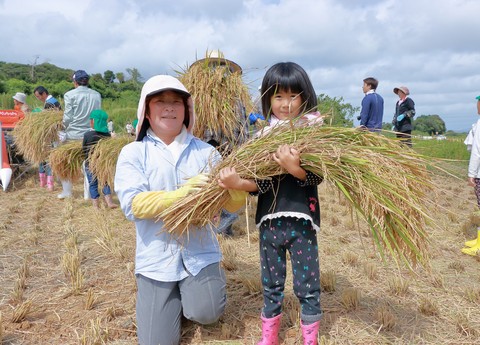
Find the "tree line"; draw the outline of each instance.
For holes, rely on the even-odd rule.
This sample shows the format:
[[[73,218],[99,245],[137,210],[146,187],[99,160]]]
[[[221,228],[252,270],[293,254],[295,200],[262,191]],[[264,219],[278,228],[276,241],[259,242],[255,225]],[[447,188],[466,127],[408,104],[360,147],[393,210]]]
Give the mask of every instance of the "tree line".
[[[65,93],[72,89],[72,76],[75,70],[62,68],[49,63],[35,64],[30,65],[15,63],[8,63],[0,61],[0,94],[4,94],[3,100],[8,100],[12,97],[5,97],[5,95],[12,95],[18,92],[23,92],[28,95],[33,95],[33,91],[37,85],[44,85],[53,96],[61,101]],[[102,73],[92,73],[90,80],[90,86],[101,94],[106,103],[112,107],[115,105],[127,108],[136,108],[143,83],[141,73],[135,68],[127,68],[126,73],[107,70]],[[319,111],[327,116],[326,123],[333,126],[350,127],[354,126],[353,117],[359,111],[361,107],[355,107],[344,101],[343,97],[330,97],[324,94],[318,95]],[[432,135],[446,133],[445,123],[439,115],[419,115],[413,121],[414,131]],[[384,129],[391,130],[391,122],[383,122]],[[0,101],[0,108],[7,108],[5,101]]]

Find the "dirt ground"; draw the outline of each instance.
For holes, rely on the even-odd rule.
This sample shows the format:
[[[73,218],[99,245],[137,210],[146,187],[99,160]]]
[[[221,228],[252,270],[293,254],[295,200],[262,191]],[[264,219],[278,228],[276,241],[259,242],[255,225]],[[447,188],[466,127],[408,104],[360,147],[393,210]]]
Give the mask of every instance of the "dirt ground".
[[[34,172],[12,183],[7,192],[0,192],[1,213],[0,218],[0,343],[5,345],[56,344],[136,344],[135,321],[135,282],[133,272],[135,237],[133,224],[127,221],[119,209],[95,211],[83,197],[83,181],[76,182],[73,200],[63,201],[56,198],[59,188],[52,193],[40,188]],[[353,218],[348,206],[333,187],[323,183],[319,188],[322,217],[321,230],[318,235],[322,278],[322,306],[324,313],[319,336],[319,344],[477,344],[480,335],[480,274],[478,258],[460,253],[464,241],[475,237],[480,218],[474,214],[476,202],[472,189],[461,179],[444,175],[434,177],[439,190],[432,190],[431,214],[437,223],[429,228],[431,261],[429,269],[419,267],[412,272],[389,261],[383,262],[372,244],[366,225]],[[259,316],[262,305],[262,299],[259,275],[258,236],[253,220],[254,209],[250,207],[234,225],[235,236],[231,239],[221,239],[228,282],[228,302],[225,314],[217,324],[205,328],[185,321],[182,344],[257,344],[261,333]],[[290,279],[287,284],[281,335],[282,344],[302,344],[299,322],[299,305],[293,294]],[[467,174],[463,163],[456,167],[458,175]]]

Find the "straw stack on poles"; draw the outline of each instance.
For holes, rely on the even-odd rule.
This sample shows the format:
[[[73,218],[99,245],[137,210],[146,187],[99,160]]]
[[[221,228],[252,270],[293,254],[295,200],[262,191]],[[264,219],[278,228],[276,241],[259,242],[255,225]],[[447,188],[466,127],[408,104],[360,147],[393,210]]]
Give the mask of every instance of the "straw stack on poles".
[[[211,182],[199,192],[189,196],[174,204],[157,216],[164,223],[162,231],[167,231],[179,236],[186,235],[197,226],[209,225],[229,199],[228,192],[218,187],[217,178],[219,169],[229,166],[234,167],[243,178],[256,179],[268,179],[273,176],[285,173],[271,158],[273,152],[282,144],[289,144],[300,152],[302,167],[322,177],[327,182],[335,186],[345,197],[353,208],[368,224],[372,239],[383,258],[388,254],[396,261],[401,261],[411,268],[418,263],[424,264],[428,262],[426,226],[433,220],[428,216],[428,194],[433,187],[427,167],[428,159],[401,145],[396,140],[380,135],[355,129],[321,126],[296,127],[290,126],[284,126],[274,129],[264,136],[250,141],[239,147],[221,162],[212,172]]]
[[[251,112],[253,108],[253,104],[246,84],[243,82],[241,73],[237,72],[231,73],[228,66],[218,66],[214,68],[210,67],[209,59],[207,58],[204,62],[192,65],[186,71],[178,72],[180,80],[191,94],[194,100],[196,117],[195,126],[192,133],[199,138],[203,138],[206,131],[208,130],[215,133],[223,133],[226,138],[236,138],[238,134],[235,129],[242,128],[244,119],[239,118],[237,110],[239,106],[239,102],[244,106],[247,114]]]
[[[118,157],[122,148],[126,145],[134,140],[134,137],[130,135],[117,135],[114,137],[101,139],[91,150],[89,156],[89,169],[93,175],[97,178],[99,185],[107,184],[112,188],[114,184],[115,171]]]
[[[52,143],[58,140],[58,133],[62,128],[63,111],[53,110],[46,110],[39,113],[31,113],[26,115],[24,119],[17,124],[12,133],[14,137],[17,151],[29,162],[38,164],[47,160],[49,155],[53,148]]]
[[[85,159],[82,148],[82,141],[78,140],[74,140],[70,141],[67,141],[54,149],[51,152],[48,159],[50,165],[54,176],[56,176],[62,180],[66,180],[74,182],[78,180],[82,175],[82,164]]]

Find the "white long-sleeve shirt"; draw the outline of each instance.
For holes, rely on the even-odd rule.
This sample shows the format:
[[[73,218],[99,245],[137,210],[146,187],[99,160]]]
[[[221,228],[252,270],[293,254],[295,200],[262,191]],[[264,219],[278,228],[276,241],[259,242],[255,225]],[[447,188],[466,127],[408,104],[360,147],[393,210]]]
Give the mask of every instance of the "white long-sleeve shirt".
[[[470,141],[472,146],[471,147],[471,152],[468,169],[468,177],[480,178],[480,118],[472,128],[473,140]]]

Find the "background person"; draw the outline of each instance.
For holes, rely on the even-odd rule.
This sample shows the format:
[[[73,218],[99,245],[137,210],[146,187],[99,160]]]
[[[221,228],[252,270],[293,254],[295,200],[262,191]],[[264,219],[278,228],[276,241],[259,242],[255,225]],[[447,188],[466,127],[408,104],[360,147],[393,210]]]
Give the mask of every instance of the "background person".
[[[469,134],[470,138],[469,145],[471,145],[471,151],[468,168],[468,184],[473,187],[477,200],[477,205],[480,210],[480,118],[472,127],[472,129]],[[469,241],[465,242],[465,248],[461,249],[462,253],[473,256],[478,254],[480,247],[480,227],[477,230],[477,238]],[[480,115],[480,96],[476,96],[477,103],[477,114]]]
[[[43,86],[37,86],[34,91],[34,94],[36,98],[44,103],[44,109],[46,110],[51,109],[58,110],[62,110],[61,105],[57,99],[51,95],[49,93],[47,89]]]
[[[93,147],[102,139],[111,137],[107,124],[108,114],[102,110],[98,109],[92,111],[90,115],[92,130],[85,133],[83,138],[82,147],[85,158],[85,166],[84,164],[85,173],[87,177],[89,185],[89,194],[92,201],[92,205],[97,209],[100,207],[99,203],[98,180],[91,172],[89,168],[89,155]],[[108,208],[114,209],[118,207],[113,201],[110,186],[106,184],[101,188]]]
[[[108,123],[107,124],[108,130],[111,135],[114,131],[114,124],[112,119],[109,119]]]
[[[93,110],[101,109],[101,95],[96,91],[88,87],[90,76],[83,70],[78,70],[73,74],[73,78],[74,89],[67,92],[64,96],[64,100],[65,108],[63,117],[63,121],[65,136],[65,140],[83,140],[84,134],[90,130],[90,115]],[[63,191],[57,197],[61,199],[72,197],[72,191],[73,185],[71,181],[61,180]]]
[[[47,89],[43,86],[37,86],[34,90],[34,94],[37,99],[43,102],[44,106],[43,110],[62,110],[61,105],[57,99],[50,95]],[[46,186],[48,191],[54,191],[54,179],[52,171],[50,166],[47,161],[39,163],[39,182],[41,188]]]
[[[394,88],[393,92],[398,95],[399,99],[396,104],[394,117],[392,123],[396,132],[396,137],[402,139],[401,142],[410,147],[412,147],[411,133],[413,128],[412,124],[413,118],[415,115],[415,103],[409,96],[410,93],[408,88],[405,86],[401,86]]]
[[[199,59],[192,64],[188,73],[193,73],[197,67],[207,68],[209,73],[204,69],[201,77],[209,78],[216,73],[219,69],[223,69],[224,73],[222,79],[212,78],[208,81],[211,89],[207,90],[203,88],[195,88],[195,84],[204,85],[197,80],[190,90],[193,96],[201,99],[200,93],[211,93],[215,88],[224,92],[218,92],[218,97],[222,97],[219,103],[223,105],[233,105],[233,108],[225,107],[219,110],[218,114],[214,114],[220,119],[233,118],[225,113],[234,110],[234,120],[227,125],[231,130],[223,130],[219,128],[215,128],[213,124],[210,126],[211,121],[207,121],[203,133],[199,136],[206,142],[218,149],[223,156],[229,155],[233,148],[244,143],[249,137],[249,120],[247,117],[245,106],[241,99],[241,95],[228,90],[229,85],[238,85],[238,83],[229,83],[225,80],[236,80],[233,78],[240,78],[243,69],[236,63],[226,58],[223,53],[219,49],[207,51],[205,58]],[[224,211],[221,215],[225,225],[221,233],[226,236],[233,236],[233,224],[238,218],[237,214],[230,214]],[[219,120],[213,123],[218,124]]]
[[[361,107],[361,111],[358,119],[360,122],[360,126],[366,128],[371,131],[381,131],[382,127],[384,108],[384,101],[382,97],[376,92],[378,85],[378,80],[372,77],[368,77],[363,80],[363,84],[362,89],[365,95],[362,100]]]
[[[133,126],[130,122],[131,121],[128,121],[125,127],[126,129],[127,134],[131,135],[135,135],[135,130]]]
[[[26,113],[30,111],[29,107],[26,102],[26,94],[19,92],[18,92],[12,97],[14,101],[14,110],[20,111],[24,113]]]

